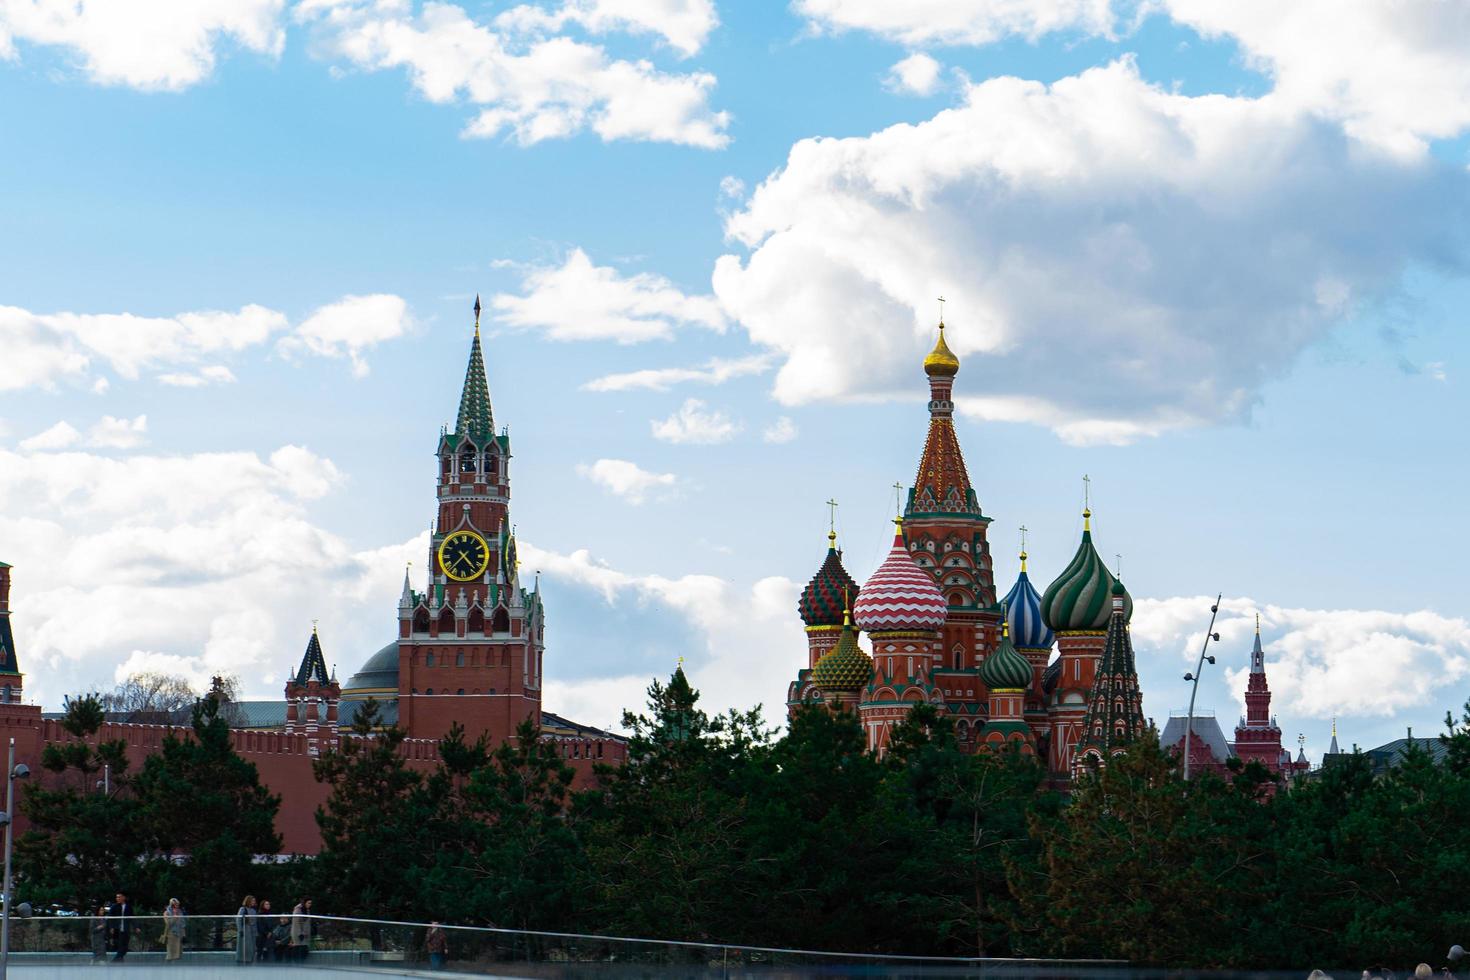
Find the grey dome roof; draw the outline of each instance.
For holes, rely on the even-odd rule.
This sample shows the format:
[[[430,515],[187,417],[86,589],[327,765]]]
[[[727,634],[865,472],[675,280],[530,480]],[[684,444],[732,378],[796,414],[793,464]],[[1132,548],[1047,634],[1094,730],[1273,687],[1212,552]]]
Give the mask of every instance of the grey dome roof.
[[[398,684],[398,641],[395,639],[372,655],[357,672],[352,675],[343,688],[344,695],[357,690],[390,688],[396,691]]]

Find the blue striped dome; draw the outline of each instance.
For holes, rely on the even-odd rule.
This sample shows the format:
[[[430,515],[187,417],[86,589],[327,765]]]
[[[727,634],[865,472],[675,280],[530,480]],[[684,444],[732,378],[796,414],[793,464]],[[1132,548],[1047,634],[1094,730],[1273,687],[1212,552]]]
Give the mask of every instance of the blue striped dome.
[[[1041,598],[1029,580],[1025,567],[1025,556],[1023,552],[1022,559],[1022,570],[1015,584],[1004,599],[1007,623],[1012,641],[1016,647],[1026,649],[1049,649],[1053,643],[1053,632],[1045,623],[1041,614]]]

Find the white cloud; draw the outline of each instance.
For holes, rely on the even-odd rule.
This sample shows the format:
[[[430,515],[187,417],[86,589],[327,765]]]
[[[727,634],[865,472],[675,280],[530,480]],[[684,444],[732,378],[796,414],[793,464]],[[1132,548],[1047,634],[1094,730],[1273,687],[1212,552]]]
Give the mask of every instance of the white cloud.
[[[806,662],[806,644],[796,609],[801,584],[776,575],[744,587],[714,575],[690,574],[674,578],[657,574],[637,575],[617,569],[581,550],[565,555],[522,544],[521,551],[526,567],[536,567],[557,584],[578,586],[597,592],[609,606],[631,603],[668,609],[683,617],[704,641],[705,650],[691,652],[684,670],[703,694],[702,705],[712,712],[764,703],[767,722],[783,722],[786,685]],[[625,674],[604,678],[577,680],[548,678],[547,702],[587,723],[616,727],[623,707],[641,708],[650,677]]]
[[[771,425],[764,430],[762,437],[766,443],[775,444],[783,444],[788,443],[796,439],[798,435],[798,430],[793,420],[786,416],[781,416]]]
[[[817,30],[835,32],[858,30],[909,45],[985,45],[1010,35],[1021,35],[1034,40],[1047,33],[1072,30],[1098,34],[1110,34],[1113,21],[1109,0],[911,0],[793,0],[792,7]]]
[[[170,373],[160,374],[156,379],[161,383],[168,386],[192,388],[214,384],[235,383],[238,379],[228,367],[221,365],[210,365],[192,373]]]
[[[365,377],[370,370],[362,357],[363,353],[379,344],[406,334],[414,325],[405,300],[389,293],[358,296],[350,295],[316,310],[289,335],[278,342],[278,348],[289,356],[304,350],[326,357],[350,359],[355,377]]]
[[[146,415],[138,415],[132,420],[105,415],[88,431],[88,445],[100,448],[129,449],[138,447],[146,441],[147,421]]]
[[[285,0],[105,0],[101,3],[72,0],[0,0],[0,58],[18,58],[16,42],[65,48],[78,56],[82,68],[94,82],[152,90],[182,90],[212,74],[219,49],[228,44],[276,57],[285,45],[281,17]]]
[[[712,296],[688,296],[663,277],[642,273],[626,276],[612,268],[595,266],[584,250],[572,249],[561,266],[537,266],[524,269],[521,295],[498,293],[490,302],[501,320],[515,327],[542,329],[554,340],[613,340],[624,344],[670,337],[677,326],[692,325],[723,332],[727,320]]]
[[[1274,78],[1273,99],[1341,120],[1350,134],[1408,156],[1422,154],[1427,139],[1454,137],[1470,126],[1470,45],[1470,7],[1440,0],[1408,0],[1392,3],[1338,3],[1328,0],[1276,3],[1265,0],[1234,0],[1227,4],[1204,0],[1165,0],[1164,6],[1172,17],[1209,37],[1230,36],[1240,44],[1249,62]]]
[[[218,363],[198,364],[261,346],[291,326],[285,314],[252,303],[236,311],[195,311],[164,317],[148,317],[128,313],[86,314],[69,312],[37,313],[16,307],[0,306],[0,348],[6,351],[5,367],[0,370],[0,391],[56,387],[61,381],[88,385],[99,394],[110,388],[109,379],[96,373],[103,365],[127,380],[136,380],[146,372],[158,371],[157,380],[168,386],[191,387],[236,381],[230,367]],[[377,344],[406,332],[412,325],[404,300],[392,295],[348,296],[317,309],[287,337],[280,338],[280,348],[287,353],[309,352],[321,356],[350,358],[357,374],[367,373],[362,354]]]
[[[560,31],[569,23],[575,23],[591,33],[600,34],[618,31],[636,34],[655,33],[685,57],[696,54],[719,22],[713,0],[570,0],[554,11],[528,4],[513,7],[496,17],[495,25],[514,31]]]
[[[60,421],[47,429],[20,442],[19,445],[22,450],[29,452],[48,451],[66,448],[76,443],[82,435],[75,427],[64,421]]]
[[[609,492],[635,505],[643,504],[654,491],[669,491],[679,482],[673,473],[655,473],[643,469],[631,461],[602,458],[591,464],[578,464],[576,468],[577,474],[599,485]]]
[[[716,296],[756,343],[783,354],[773,393],[785,405],[832,398],[916,397],[924,390],[918,362],[933,342],[933,296],[949,296],[949,344],[964,361],[957,389],[958,407],[972,416],[1041,423],[1074,442],[1118,442],[1181,427],[1239,419],[1248,412],[1262,385],[1360,303],[1394,287],[1406,265],[1463,251],[1466,174],[1427,164],[1409,165],[1344,136],[1336,126],[1271,99],[1180,95],[1147,83],[1128,59],[1047,85],[999,77],[968,88],[964,102],[916,125],[900,124],[859,139],[805,139],[726,223],[727,234],[750,251],[720,258],[713,277]]]
[[[728,198],[739,198],[745,194],[746,186],[743,180],[732,175],[726,175],[720,179],[719,188],[721,196]]]
[[[1217,628],[1223,639],[1211,649],[1219,655],[1229,689],[1243,702],[1255,613],[1260,611],[1268,680],[1273,696],[1273,709],[1285,718],[1325,720],[1334,717],[1380,718],[1438,703],[1459,705],[1470,670],[1470,621],[1426,611],[1402,613],[1377,610],[1326,610],[1257,605],[1249,598],[1224,599]],[[1142,662],[1149,657],[1174,655],[1179,670],[1192,669],[1198,655],[1212,596],[1137,600],[1132,631]],[[1422,720],[1437,729],[1441,717],[1432,715]]]
[[[686,400],[680,408],[666,419],[651,421],[651,429],[654,437],[671,443],[707,445],[727,442],[743,428],[740,423],[732,420],[722,411],[705,411],[705,402],[691,398]]]
[[[885,87],[896,93],[920,96],[927,96],[932,94],[938,89],[943,66],[940,62],[928,54],[916,52],[894,64],[885,79]]]
[[[365,71],[406,68],[416,90],[431,103],[465,101],[479,108],[479,114],[463,129],[466,137],[492,137],[509,130],[522,145],[571,136],[589,129],[604,139],[670,142],[719,149],[727,144],[728,113],[711,110],[708,99],[716,78],[706,72],[664,73],[645,60],[613,60],[602,47],[562,37],[491,28],[475,22],[460,5],[427,1],[416,17],[407,3],[358,0],[305,0],[296,7],[297,20],[317,25],[319,50]],[[599,2],[574,8],[588,11],[589,23],[647,28],[657,19],[652,7],[631,0],[618,4]],[[690,43],[695,33],[687,26],[669,27],[671,43]]]
[[[718,385],[735,378],[765,373],[773,366],[774,360],[768,355],[754,355],[736,359],[714,358],[697,368],[674,368],[650,369],[606,375],[592,380],[583,385],[584,390],[602,392],[637,390],[666,391],[676,384],[691,383]]]
[[[103,682],[125,663],[177,663],[195,678],[222,671],[240,674],[251,696],[279,697],[282,672],[299,661],[312,619],[320,618],[329,658],[351,668],[393,635],[391,614],[406,559],[424,554],[426,535],[388,548],[360,552],[308,520],[307,504],[341,490],[345,480],[332,462],[300,447],[284,446],[265,458],[249,452],[110,456],[83,452],[13,453],[0,450],[0,541],[23,576],[13,595],[15,628],[29,695],[53,706],[67,693]]]

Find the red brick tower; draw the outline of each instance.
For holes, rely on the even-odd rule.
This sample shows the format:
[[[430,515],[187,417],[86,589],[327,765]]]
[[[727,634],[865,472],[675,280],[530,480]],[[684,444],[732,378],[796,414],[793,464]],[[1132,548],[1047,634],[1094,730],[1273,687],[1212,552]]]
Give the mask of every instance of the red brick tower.
[[[788,688],[788,715],[793,714],[804,701],[820,698],[821,689],[813,686],[813,672],[819,661],[838,644],[847,619],[846,613],[858,596],[858,587],[842,564],[842,554],[837,545],[835,526],[828,533],[829,546],[825,560],[801,594],[798,604],[798,612],[804,624],[808,647],[808,662]]]
[[[416,738],[439,738],[457,721],[471,731],[488,731],[494,740],[506,739],[523,719],[540,723],[544,619],[538,590],[521,589],[514,535],[509,519],[510,485],[508,471],[511,456],[508,430],[495,431],[479,331],[480,302],[476,297],[474,333],[455,426],[440,433],[437,449],[436,490],[437,514],[431,535],[427,591],[416,593],[407,578],[399,607],[398,723]]]
[[[11,566],[0,561],[0,704],[18,704],[22,702],[23,676],[19,670],[10,617]]]
[[[306,735],[309,754],[316,757],[324,750],[336,748],[339,731],[339,708],[341,689],[334,676],[329,673],[315,626],[299,667],[286,684],[287,719],[285,729],[289,733],[300,733]]]
[[[953,422],[952,388],[960,363],[945,342],[942,318],[936,345],[923,363],[930,387],[929,428],[913,486],[909,493],[904,515],[905,538],[916,563],[932,574],[949,608],[938,641],[939,654],[932,680],[944,692],[949,711],[957,716],[956,731],[965,736],[986,713],[986,696],[976,672],[988,653],[999,645],[1000,619],[986,534],[991,518],[984,516],[969,478]]]
[[[1290,764],[1289,756],[1285,755],[1281,741],[1281,731],[1270,711],[1271,696],[1264,667],[1264,654],[1261,642],[1259,616],[1257,616],[1255,636],[1245,697],[1247,714],[1235,731],[1235,753],[1244,762],[1259,761],[1274,773],[1283,769],[1283,763]]]

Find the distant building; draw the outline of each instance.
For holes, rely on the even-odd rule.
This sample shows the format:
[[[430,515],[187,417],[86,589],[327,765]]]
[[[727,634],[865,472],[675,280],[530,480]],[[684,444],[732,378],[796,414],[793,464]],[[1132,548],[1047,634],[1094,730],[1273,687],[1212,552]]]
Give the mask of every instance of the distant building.
[[[1160,735],[1160,743],[1184,758],[1185,736],[1189,730],[1189,762],[1191,771],[1226,772],[1229,760],[1237,757],[1243,763],[1258,762],[1274,775],[1286,778],[1305,772],[1310,768],[1304,753],[1300,750],[1295,760],[1282,744],[1280,728],[1270,710],[1271,695],[1267,681],[1258,616],[1245,696],[1247,711],[1235,729],[1235,740],[1228,743],[1212,712],[1197,711],[1190,728],[1187,713],[1175,712]]]
[[[1374,778],[1383,776],[1401,761],[1404,753],[1411,742],[1429,755],[1435,764],[1442,764],[1447,754],[1447,747],[1438,737],[1424,738],[1414,737],[1411,729],[1404,738],[1396,739],[1375,748],[1360,750],[1356,745],[1346,752],[1339,749],[1336,737],[1336,726],[1334,721],[1332,742],[1323,759],[1323,770],[1340,764],[1358,754],[1367,759]]]

